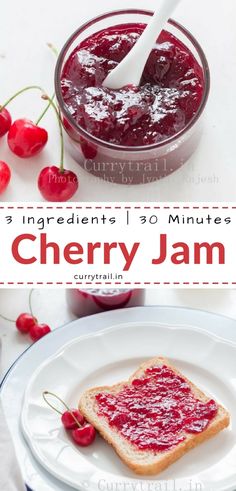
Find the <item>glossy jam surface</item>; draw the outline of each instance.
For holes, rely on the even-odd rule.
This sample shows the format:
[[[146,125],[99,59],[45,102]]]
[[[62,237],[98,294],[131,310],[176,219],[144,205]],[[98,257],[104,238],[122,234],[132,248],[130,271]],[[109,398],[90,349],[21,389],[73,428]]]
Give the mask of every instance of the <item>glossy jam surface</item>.
[[[115,428],[124,437],[141,450],[148,450],[156,452],[167,451],[185,440],[187,434],[194,434],[199,433],[206,429],[210,422],[217,415],[218,407],[213,399],[205,403],[198,400],[194,395],[189,384],[181,376],[177,375],[168,367],[164,365],[147,369],[143,378],[133,380],[132,385],[126,385],[117,395],[112,395],[105,392],[97,394],[96,398],[99,414],[106,417],[110,426]]]
[[[126,24],[109,28],[92,35],[81,43],[70,55],[64,67],[61,80],[62,93],[65,104],[74,120],[91,134],[101,140],[115,144],[129,146],[141,146],[153,144],[163,141],[174,135],[184,128],[196,113],[202,100],[204,85],[203,71],[194,56],[186,46],[169,32],[163,31],[149,57],[142,78],[140,86],[126,86],[119,90],[110,90],[101,86],[108,73],[125,57],[144,30],[145,24]]]

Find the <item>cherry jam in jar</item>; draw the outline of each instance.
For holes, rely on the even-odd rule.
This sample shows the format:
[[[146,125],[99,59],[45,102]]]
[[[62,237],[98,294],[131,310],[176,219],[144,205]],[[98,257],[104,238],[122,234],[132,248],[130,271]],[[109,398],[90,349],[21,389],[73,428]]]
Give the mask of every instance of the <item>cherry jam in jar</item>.
[[[62,120],[67,136],[68,148],[73,156],[83,168],[92,174],[109,182],[128,184],[148,183],[164,177],[179,168],[193,153],[198,144],[201,133],[201,117],[207,101],[210,81],[208,64],[200,45],[186,29],[171,19],[158,39],[147,61],[139,87],[129,85],[118,90],[106,89],[102,84],[108,73],[118,65],[138,40],[150,19],[151,12],[140,10],[122,10],[102,15],[85,24],[72,35],[60,53],[56,69],[55,80],[56,93]]]
[[[105,311],[129,307],[140,306],[144,305],[145,291],[142,289],[120,289],[116,288],[104,289],[95,289],[70,289],[66,291],[68,305],[75,316],[81,317],[98,313]]]

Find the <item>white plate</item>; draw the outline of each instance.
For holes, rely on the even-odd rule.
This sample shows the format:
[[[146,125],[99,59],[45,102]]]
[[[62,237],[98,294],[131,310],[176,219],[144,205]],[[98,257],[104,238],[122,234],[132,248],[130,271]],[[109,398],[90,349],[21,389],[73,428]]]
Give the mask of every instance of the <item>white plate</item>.
[[[135,484],[145,490],[150,489],[150,478],[139,479],[123,464],[112,449],[101,438],[97,438],[96,443],[92,446],[82,450],[72,444],[62,427],[58,415],[46,406],[42,398],[42,391],[49,390],[59,395],[72,406],[76,406],[80,395],[86,388],[96,385],[115,383],[128,377],[142,361],[156,355],[164,355],[171,359],[173,363],[210,396],[215,398],[229,409],[232,417],[232,426],[210,441],[195,449],[160,475],[155,483],[161,489],[178,489],[189,491],[192,487],[206,491],[220,491],[233,489],[236,483],[235,469],[236,449],[236,344],[231,344],[193,328],[158,324],[154,322],[128,323],[102,331],[96,334],[85,336],[64,347],[62,351],[54,355],[41,366],[33,376],[26,390],[22,414],[22,426],[29,445],[34,455],[43,466],[58,479],[77,489],[96,491],[108,491],[116,483],[129,490]]]
[[[39,464],[30,451],[20,429],[21,410],[24,391],[32,375],[39,365],[69,342],[86,333],[95,332],[118,323],[133,322],[156,321],[179,325],[193,325],[204,331],[206,330],[236,343],[236,320],[223,316],[204,311],[187,308],[166,306],[149,306],[108,312],[80,319],[55,330],[25,351],[13,365],[4,378],[1,384],[0,401],[3,407],[9,428],[12,434],[18,458],[23,475],[29,489],[36,491],[72,491],[71,487],[53,477],[46,469]],[[117,489],[112,491],[126,491]],[[162,491],[154,489],[149,491]],[[164,491],[175,491],[174,489]]]

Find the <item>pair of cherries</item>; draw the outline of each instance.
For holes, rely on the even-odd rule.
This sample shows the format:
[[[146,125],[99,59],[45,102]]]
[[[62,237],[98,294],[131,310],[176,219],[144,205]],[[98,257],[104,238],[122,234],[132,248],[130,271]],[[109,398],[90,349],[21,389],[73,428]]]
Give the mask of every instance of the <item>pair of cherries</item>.
[[[79,446],[85,447],[92,444],[96,436],[96,430],[91,424],[87,422],[82,414],[79,410],[75,409],[70,409],[64,401],[60,398],[51,392],[45,391],[43,393],[43,397],[45,401],[49,406],[52,409],[61,415],[61,421],[64,427],[71,435],[74,442]],[[48,396],[56,398],[67,410],[63,413],[53,406],[48,400]]]
[[[16,320],[10,319],[4,315],[0,314],[0,318],[4,320],[15,324],[16,327],[19,332],[24,335],[29,334],[33,342],[37,341],[44,336],[51,332],[51,328],[47,324],[39,323],[33,314],[32,305],[32,295],[34,290],[31,289],[28,300],[29,304],[29,309],[30,313],[22,313],[18,316]]]
[[[18,317],[16,321],[16,327],[20,333],[25,334],[29,334],[33,342],[37,341],[47,334],[51,332],[51,328],[46,324],[39,324],[34,316],[28,313],[23,313],[18,316]]]
[[[64,427],[67,431],[71,431],[72,438],[76,444],[83,447],[88,446],[92,444],[96,436],[96,432],[94,428],[91,424],[87,422],[79,410],[71,409],[71,410],[64,412],[61,417],[62,422]]]
[[[12,123],[11,115],[6,107],[0,108],[0,137],[7,135],[8,146],[13,153],[21,158],[28,158],[33,157],[41,152],[45,146],[48,140],[48,134],[46,130],[30,120],[25,118],[18,119]],[[60,167],[54,166],[47,166],[40,172],[38,180],[38,188],[45,200],[50,201],[66,201],[73,197],[77,190],[79,185],[77,175],[71,171],[64,169],[63,160],[63,151],[62,155]],[[6,190],[11,178],[11,170],[6,162],[0,161],[0,194]],[[24,91],[30,88],[39,88],[32,86],[22,90],[10,99],[11,100]],[[52,100],[51,103],[56,111],[61,129],[60,117]],[[60,131],[61,137],[61,145],[63,149],[63,138],[62,131]]]

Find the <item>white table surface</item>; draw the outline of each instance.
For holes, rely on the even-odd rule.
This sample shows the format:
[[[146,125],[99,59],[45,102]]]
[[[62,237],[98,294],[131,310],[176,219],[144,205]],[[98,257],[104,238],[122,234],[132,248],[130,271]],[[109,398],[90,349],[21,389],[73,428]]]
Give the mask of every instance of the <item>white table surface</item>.
[[[225,315],[236,319],[236,290],[169,290],[147,289],[145,305],[171,305],[201,309]],[[48,323],[53,330],[75,318],[67,306],[64,290],[34,290],[32,300],[34,315],[38,318],[39,322]],[[15,360],[30,344],[29,338],[18,333],[14,324],[0,319],[0,337],[2,341],[2,356],[0,374],[0,379]],[[0,312],[9,318],[16,319],[20,312],[29,312],[28,304],[29,290],[10,290],[2,289],[0,292]]]
[[[67,155],[66,166],[78,172],[81,186],[74,199],[81,201],[127,201],[127,196],[130,201],[147,200],[170,201],[233,201],[236,197],[235,185],[236,179],[235,150],[235,122],[236,104],[234,82],[236,78],[236,32],[235,28],[236,8],[236,0],[227,0],[223,2],[219,0],[182,0],[173,17],[185,25],[198,39],[205,51],[210,64],[212,79],[211,93],[205,120],[205,131],[199,148],[188,164],[171,176],[158,182],[146,185],[130,187],[106,183],[98,180],[84,171]],[[4,102],[17,89],[33,83],[41,84],[51,94],[53,86],[54,57],[45,45],[49,40],[60,49],[71,33],[84,21],[108,10],[128,7],[154,9],[157,4],[154,0],[108,0],[81,2],[74,0],[63,2],[55,0],[43,0],[36,2],[29,0],[1,0],[0,56],[0,101]],[[44,122],[49,132],[50,140],[46,149],[37,159],[22,161],[9,152],[5,139],[0,142],[0,159],[8,161],[13,169],[13,177],[11,185],[5,194],[1,196],[1,200],[10,201],[42,200],[36,186],[36,178],[41,168],[49,164],[56,164],[59,157],[59,139],[54,113],[47,116]],[[18,99],[12,108],[14,118],[27,116],[32,119],[37,118],[43,104],[37,95],[26,94]]]

